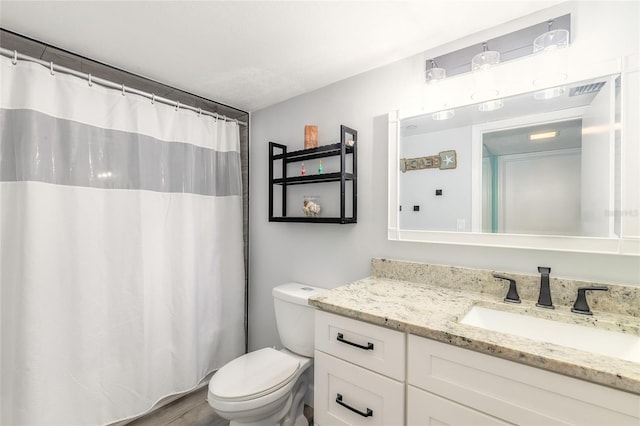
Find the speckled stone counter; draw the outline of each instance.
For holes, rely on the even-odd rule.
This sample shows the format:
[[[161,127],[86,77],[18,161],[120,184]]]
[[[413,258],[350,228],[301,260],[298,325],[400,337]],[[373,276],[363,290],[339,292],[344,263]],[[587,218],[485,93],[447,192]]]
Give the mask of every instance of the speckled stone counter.
[[[516,305],[504,303],[503,298],[506,293],[506,284],[493,278],[490,271],[374,259],[372,263],[373,276],[326,291],[310,299],[310,304],[326,311],[443,342],[577,378],[608,386],[640,395],[640,364],[507,334],[494,332],[457,322],[475,305],[587,326],[640,335],[639,291],[636,287],[610,285],[610,296],[624,294],[626,299],[622,306],[603,301],[592,303],[595,298],[588,298],[595,315],[587,316],[570,313],[570,307],[575,297],[576,282],[565,280],[564,285],[573,292],[573,298],[562,295],[557,282],[551,281],[551,292],[557,309],[551,310],[536,308],[537,291],[534,298],[526,297],[526,277],[519,277],[523,280],[522,303]],[[612,308],[608,310],[596,310],[596,306]],[[569,305],[563,299],[571,300]]]

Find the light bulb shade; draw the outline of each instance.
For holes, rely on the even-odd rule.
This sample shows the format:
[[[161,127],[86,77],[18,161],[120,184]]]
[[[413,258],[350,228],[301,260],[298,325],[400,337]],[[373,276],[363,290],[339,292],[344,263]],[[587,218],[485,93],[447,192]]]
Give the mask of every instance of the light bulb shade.
[[[541,51],[548,51],[566,47],[569,45],[569,31],[565,29],[560,29],[556,30],[549,31],[539,36],[534,40],[533,47],[533,53]]]
[[[471,96],[472,100],[481,101],[489,100],[498,96],[499,92],[497,88],[497,84],[494,73],[490,72],[483,72],[500,63],[500,52],[485,50],[484,51],[474,56],[472,60],[472,69],[474,90]],[[486,49],[486,45],[483,46]]]
[[[569,32],[563,29],[549,31],[537,37],[534,41],[533,52],[539,54],[536,59],[536,76],[532,83],[536,87],[544,90],[537,91],[534,95],[535,99],[550,99],[556,97],[561,96],[565,93],[565,89],[563,85],[568,76],[567,72],[568,66],[567,52],[564,48],[569,45]]]
[[[432,119],[435,120],[441,121],[442,120],[446,120],[451,118],[455,115],[455,111],[451,109],[447,110],[444,110],[436,112],[432,114]]]
[[[442,68],[435,67],[426,70],[426,83],[429,84],[433,84],[437,82],[446,78],[446,70]]]
[[[472,71],[477,71],[487,69],[491,67],[500,63],[500,53],[497,51],[483,51],[473,57],[472,62]]]

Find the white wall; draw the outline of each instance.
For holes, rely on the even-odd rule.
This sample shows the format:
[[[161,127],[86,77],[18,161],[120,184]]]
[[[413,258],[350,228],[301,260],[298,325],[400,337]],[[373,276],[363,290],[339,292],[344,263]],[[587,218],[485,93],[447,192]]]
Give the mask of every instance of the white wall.
[[[362,74],[254,113],[251,118],[250,187],[250,276],[249,328],[250,350],[280,344],[276,329],[271,291],[277,284],[293,281],[329,288],[368,276],[371,257],[378,257],[536,274],[537,266],[551,266],[552,276],[640,285],[640,260],[629,256],[569,253],[552,251],[491,248],[436,244],[387,241],[387,113],[392,110],[417,107],[422,100],[414,88],[422,82],[425,59],[485,40],[504,31],[508,32],[565,13],[572,13],[573,50],[586,54],[616,57],[638,51],[638,26],[639,6],[637,2],[602,2],[564,3],[547,12],[539,13],[501,27]],[[350,225],[275,223],[268,223],[268,141],[286,143],[293,149],[303,148],[304,124],[318,124],[320,145],[339,138],[339,125],[344,124],[358,130],[358,223]]]
[[[498,160],[499,189],[498,232],[555,235],[581,235],[580,199],[581,187],[581,155],[579,149],[569,149],[500,156]]]
[[[448,231],[471,231],[471,127],[467,126],[442,131],[402,137],[400,152],[400,158],[413,158],[436,155],[443,151],[456,150],[457,168],[440,170],[436,168],[417,170],[401,173],[399,178],[401,190],[399,196],[402,209],[399,213],[400,227],[404,229],[414,229]],[[435,195],[436,189],[442,189],[442,196]],[[458,223],[461,220],[465,224],[458,230]],[[420,206],[418,211],[412,210],[415,205]]]

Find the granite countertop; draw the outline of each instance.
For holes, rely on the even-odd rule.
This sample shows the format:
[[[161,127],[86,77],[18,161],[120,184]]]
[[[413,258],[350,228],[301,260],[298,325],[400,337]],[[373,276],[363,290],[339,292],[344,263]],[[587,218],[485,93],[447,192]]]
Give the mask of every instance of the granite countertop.
[[[502,298],[495,295],[424,283],[418,283],[373,276],[332,289],[311,298],[309,304],[326,311],[480,352],[633,393],[640,394],[640,364],[615,358],[483,329],[457,322],[475,305],[485,306],[495,309],[523,313],[539,317],[592,326],[597,322],[598,327],[640,335],[640,318],[617,313],[597,312],[592,316],[583,316],[571,313],[568,306],[558,306],[553,310],[537,309],[534,302],[525,300],[516,305],[504,303]]]

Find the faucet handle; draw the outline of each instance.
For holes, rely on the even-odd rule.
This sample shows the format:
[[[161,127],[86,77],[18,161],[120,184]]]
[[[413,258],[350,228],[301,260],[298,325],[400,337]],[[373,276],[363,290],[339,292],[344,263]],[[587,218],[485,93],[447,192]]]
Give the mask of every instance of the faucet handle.
[[[542,274],[550,274],[551,270],[551,268],[549,267],[543,267],[539,266],[538,268],[538,272]]]
[[[509,281],[509,289],[507,294],[503,301],[513,303],[521,303],[521,301],[517,291],[516,282],[513,278],[498,274],[492,273],[493,277],[500,279]]]
[[[593,315],[587,302],[586,295],[586,291],[608,291],[608,286],[593,286],[591,287],[579,287],[577,293],[577,298],[571,310],[572,312],[585,315]]]

